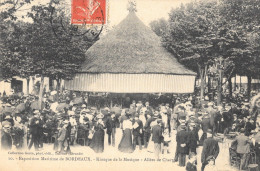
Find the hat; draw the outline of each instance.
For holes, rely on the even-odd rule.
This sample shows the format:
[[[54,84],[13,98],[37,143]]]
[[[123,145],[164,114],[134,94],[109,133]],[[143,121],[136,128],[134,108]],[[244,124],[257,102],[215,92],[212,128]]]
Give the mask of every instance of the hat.
[[[73,111],[68,111],[68,115],[75,115],[75,112]]]
[[[209,106],[213,106],[214,105],[213,102],[209,102],[208,105]]]
[[[88,107],[84,104],[80,107],[84,108]]]
[[[3,119],[11,119],[13,118],[9,115],[5,115],[7,116]]]
[[[10,103],[6,103],[5,107],[6,106],[7,107],[11,107],[11,104]]]
[[[186,124],[184,122],[179,125],[183,126],[186,126]]]
[[[197,126],[196,125],[195,122],[191,122],[189,125],[193,127]]]
[[[64,124],[68,124],[70,122],[68,120],[64,120],[63,123]]]
[[[34,112],[32,113],[36,114],[40,114],[40,111],[38,110],[34,110]]]
[[[57,93],[57,91],[53,91],[49,94],[52,95],[58,94]]]
[[[237,114],[233,114],[233,116],[237,116]]]
[[[85,121],[89,121],[89,118],[88,117],[84,117],[83,121],[84,120]]]
[[[158,124],[161,123],[162,123],[162,119],[159,118],[156,120]]]
[[[154,118],[158,118],[159,117],[159,113],[158,112],[154,112],[154,116],[153,114]]]
[[[185,130],[186,128],[186,126],[185,125],[181,125],[180,128],[181,130]]]
[[[104,115],[100,113],[100,114],[97,115],[96,118],[100,119],[104,118]]]
[[[86,114],[87,113],[86,110],[82,110],[80,114]]]
[[[11,123],[7,121],[3,121],[2,123],[2,127],[9,126],[11,126]]]
[[[92,107],[89,109],[93,110],[96,110],[96,107]]]
[[[191,111],[189,111],[188,114],[190,116],[194,116],[195,114],[195,112]]]
[[[90,109],[85,109],[86,114],[87,113],[91,113]]]
[[[185,103],[185,106],[192,106],[192,103],[189,101]]]
[[[207,133],[212,134],[212,130],[210,128],[209,130],[208,128]]]
[[[180,119],[179,122],[181,123],[185,123],[187,121],[183,120]]]

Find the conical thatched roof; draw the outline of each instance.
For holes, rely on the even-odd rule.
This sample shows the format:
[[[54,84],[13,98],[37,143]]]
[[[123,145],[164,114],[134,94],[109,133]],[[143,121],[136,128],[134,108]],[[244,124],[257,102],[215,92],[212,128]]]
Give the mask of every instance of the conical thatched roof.
[[[179,63],[165,48],[161,46],[160,39],[158,36],[156,36],[150,28],[144,25],[142,21],[136,16],[135,12],[130,12],[126,18],[110,32],[94,44],[86,53],[88,59],[82,66],[82,72],[95,73],[157,73],[168,74],[191,75],[196,75],[195,73],[189,70]]]

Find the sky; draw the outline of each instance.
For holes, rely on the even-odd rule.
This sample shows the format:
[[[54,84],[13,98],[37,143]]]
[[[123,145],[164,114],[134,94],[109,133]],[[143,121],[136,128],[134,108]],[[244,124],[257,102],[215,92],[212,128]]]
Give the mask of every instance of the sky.
[[[156,20],[162,18],[168,19],[168,13],[172,10],[170,9],[175,8],[181,5],[181,3],[185,4],[185,3],[194,1],[196,0],[135,0],[136,4],[137,12],[137,16],[143,21],[145,25],[149,26],[149,23],[154,20]],[[107,0],[108,8],[108,20],[109,28],[118,24],[126,17],[128,13],[127,6],[129,0]],[[18,13],[18,17],[19,16],[25,15],[28,10],[31,6],[23,6]],[[32,5],[41,4],[46,4],[51,1],[49,0],[33,0]],[[70,9],[71,1],[73,0],[59,0],[67,3]],[[29,21],[25,17],[24,21]],[[22,1],[24,0],[19,0]]]
[[[181,3],[185,4],[185,3],[193,1],[191,0],[136,0],[137,16],[148,26],[151,21],[156,20],[162,18],[168,19],[168,14],[171,10],[173,8],[179,7]],[[127,8],[128,0],[109,0],[109,21],[112,25],[116,25],[126,17],[128,13]]]

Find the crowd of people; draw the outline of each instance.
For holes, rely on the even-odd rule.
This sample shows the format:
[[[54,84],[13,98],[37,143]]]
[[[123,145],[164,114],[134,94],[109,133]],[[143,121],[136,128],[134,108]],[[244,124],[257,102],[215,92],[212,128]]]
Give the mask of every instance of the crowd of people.
[[[234,156],[240,159],[238,167],[244,171],[248,166],[252,157],[251,153],[255,153],[256,163],[259,163],[260,140],[259,123],[250,114],[248,100],[240,104],[228,103],[218,106],[212,102],[204,99],[198,106],[191,97],[187,98],[176,98],[173,104],[163,103],[151,107],[148,101],[145,102],[133,100],[128,109],[116,104],[112,107],[104,107],[99,109],[95,106],[91,106],[82,98],[75,95],[71,98],[67,97],[57,99],[45,97],[42,109],[37,107],[35,104],[39,104],[39,98],[32,96],[25,96],[17,98],[7,97],[2,100],[2,106],[0,110],[2,130],[1,139],[1,145],[2,149],[9,150],[13,148],[22,150],[26,148],[30,150],[33,145],[36,152],[44,148],[44,143],[53,143],[53,148],[57,154],[67,154],[71,153],[71,146],[78,144],[89,147],[97,153],[102,153],[104,149],[105,134],[107,134],[107,140],[109,145],[124,153],[131,153],[136,150],[153,152],[157,159],[165,153],[171,153],[171,148],[176,148],[174,156],[174,161],[179,162],[179,166],[184,167],[190,171],[197,170],[197,148],[202,145],[201,162],[201,170],[213,168],[216,160],[220,151],[219,144],[224,139],[228,138],[232,140],[230,157]],[[115,145],[115,138],[116,132],[121,129],[122,133],[122,137],[117,148]],[[171,146],[173,140],[176,141],[176,147]],[[202,136],[198,135],[201,130]]]

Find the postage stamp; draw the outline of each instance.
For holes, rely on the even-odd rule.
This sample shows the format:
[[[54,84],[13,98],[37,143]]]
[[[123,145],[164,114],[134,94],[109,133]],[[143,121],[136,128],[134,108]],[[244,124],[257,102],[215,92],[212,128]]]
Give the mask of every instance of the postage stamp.
[[[102,25],[106,24],[107,20],[107,12],[106,10],[107,0],[72,0],[71,15],[71,24],[85,24],[98,25]]]

